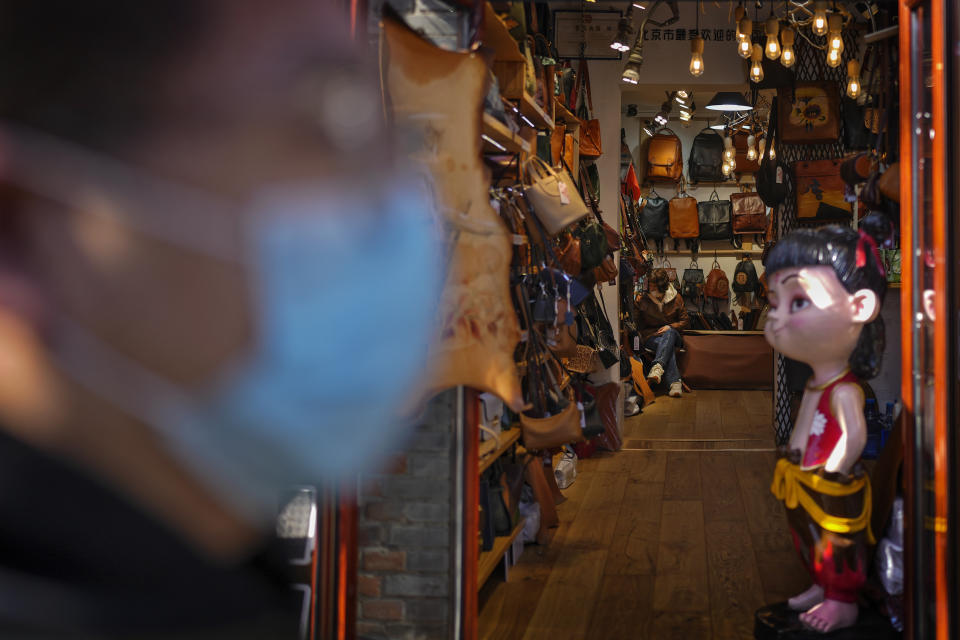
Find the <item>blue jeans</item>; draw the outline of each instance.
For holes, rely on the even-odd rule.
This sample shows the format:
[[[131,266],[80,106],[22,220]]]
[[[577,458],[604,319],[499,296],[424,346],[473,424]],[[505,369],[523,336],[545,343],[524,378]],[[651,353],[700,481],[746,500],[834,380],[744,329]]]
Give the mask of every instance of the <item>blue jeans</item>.
[[[664,370],[663,380],[669,384],[671,384],[680,380],[680,373],[676,361],[676,347],[682,344],[682,338],[679,332],[670,327],[665,333],[651,337],[646,342],[646,347],[655,351],[654,364],[660,363]]]

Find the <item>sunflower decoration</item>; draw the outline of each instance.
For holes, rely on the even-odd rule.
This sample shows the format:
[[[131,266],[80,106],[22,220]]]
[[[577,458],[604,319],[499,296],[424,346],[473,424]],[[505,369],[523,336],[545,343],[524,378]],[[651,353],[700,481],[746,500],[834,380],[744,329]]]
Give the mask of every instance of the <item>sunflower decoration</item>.
[[[806,131],[811,132],[814,128],[827,125],[829,117],[829,100],[825,92],[821,89],[812,87],[808,88],[797,88],[789,118],[791,125],[802,128]]]

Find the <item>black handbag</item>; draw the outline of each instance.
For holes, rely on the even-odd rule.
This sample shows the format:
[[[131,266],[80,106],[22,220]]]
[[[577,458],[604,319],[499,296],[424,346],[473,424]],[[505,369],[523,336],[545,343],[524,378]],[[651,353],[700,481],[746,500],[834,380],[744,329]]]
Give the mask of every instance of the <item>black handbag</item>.
[[[581,273],[588,273],[601,264],[606,256],[610,251],[603,229],[597,221],[583,222],[573,233],[580,240],[581,264]]]
[[[699,267],[696,261],[691,261],[690,266],[684,270],[682,281],[682,290],[681,295],[685,301],[698,301],[702,299],[703,295],[703,287],[705,280],[704,272]]]
[[[729,200],[720,200],[715,189],[708,200],[697,202],[701,240],[729,240],[733,237],[731,217],[731,204]]]
[[[654,193],[645,200],[639,216],[640,222],[640,228],[645,238],[661,245],[664,239],[669,236],[669,202]]]
[[[775,207],[782,203],[786,198],[788,192],[786,179],[788,170],[788,166],[778,159],[770,159],[770,150],[775,148],[779,139],[778,98],[774,97],[772,101],[770,121],[768,131],[770,132],[758,172],[756,173],[755,178],[757,192],[766,206]]]
[[[736,267],[734,274],[732,285],[733,291],[737,293],[753,293],[757,288],[759,280],[757,274],[756,269],[752,261],[748,259],[739,262]]]
[[[705,128],[695,136],[688,160],[688,174],[690,183],[705,182],[718,182],[723,181],[722,166],[724,147],[723,139],[717,131],[709,128]]]
[[[847,150],[866,150],[871,148],[876,140],[876,136],[865,125],[864,109],[854,99],[844,96],[841,102],[841,112],[843,123],[844,144]]]

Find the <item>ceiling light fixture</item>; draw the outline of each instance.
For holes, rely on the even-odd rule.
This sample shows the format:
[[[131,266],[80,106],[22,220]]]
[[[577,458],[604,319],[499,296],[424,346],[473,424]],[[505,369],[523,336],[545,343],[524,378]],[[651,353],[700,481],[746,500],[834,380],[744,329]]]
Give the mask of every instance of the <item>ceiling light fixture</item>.
[[[621,18],[618,23],[617,32],[609,47],[621,53],[631,50],[631,46],[633,30],[632,23],[632,6],[628,8],[626,15]]]
[[[775,60],[779,58],[781,54],[781,48],[778,38],[780,30],[779,21],[776,17],[771,16],[767,21],[765,26],[765,30],[767,38],[765,48],[765,54],[768,59]],[[772,4],[771,11],[772,13]]]
[[[726,91],[722,91],[715,94],[714,96],[706,106],[707,109],[717,111],[749,111],[753,108],[740,92]]]
[[[782,45],[782,50],[780,60],[784,67],[792,67],[795,63],[796,59],[795,52],[793,47],[794,43],[795,34],[794,30],[789,27],[785,27],[781,30],[780,37]]]
[[[692,76],[697,77],[701,76],[704,71],[704,63],[702,54],[704,50],[704,39],[698,35],[690,39],[691,61],[690,59],[689,71]],[[696,9],[696,29],[695,33],[700,34],[699,28],[700,0],[697,0]]]
[[[763,52],[759,44],[754,44],[751,56],[751,65],[749,74],[751,82],[758,83],[762,81],[764,77],[764,74],[761,63],[763,55]]]

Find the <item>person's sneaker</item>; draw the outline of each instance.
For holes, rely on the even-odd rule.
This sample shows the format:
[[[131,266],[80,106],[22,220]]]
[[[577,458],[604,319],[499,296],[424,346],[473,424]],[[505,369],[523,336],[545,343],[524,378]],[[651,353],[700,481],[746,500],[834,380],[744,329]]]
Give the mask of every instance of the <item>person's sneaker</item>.
[[[624,412],[624,417],[630,417],[639,414],[641,410],[638,402],[636,398],[631,397],[626,399],[625,403]]]
[[[647,376],[648,381],[652,380],[654,384],[659,384],[664,373],[664,370],[661,364],[655,363],[651,368]]]
[[[671,384],[670,386],[668,395],[671,397],[681,397],[682,393],[682,386],[680,380]]]

